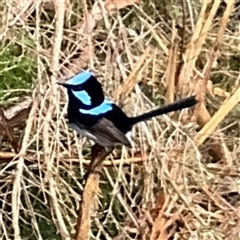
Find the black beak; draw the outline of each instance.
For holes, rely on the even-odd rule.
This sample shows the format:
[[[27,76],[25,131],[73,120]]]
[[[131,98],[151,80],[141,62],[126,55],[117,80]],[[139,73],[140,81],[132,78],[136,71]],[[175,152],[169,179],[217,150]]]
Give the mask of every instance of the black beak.
[[[62,86],[67,88],[67,84],[62,82],[58,82],[56,83]]]

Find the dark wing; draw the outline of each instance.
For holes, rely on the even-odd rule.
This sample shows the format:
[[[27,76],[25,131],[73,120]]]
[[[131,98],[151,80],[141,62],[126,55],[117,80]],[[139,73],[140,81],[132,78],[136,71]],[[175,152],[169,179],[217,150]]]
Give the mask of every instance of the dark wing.
[[[128,146],[126,147],[131,147],[131,145],[124,133],[117,129],[113,123],[105,118],[101,118],[97,123],[98,124],[93,125],[91,129],[92,133],[99,139],[102,139],[104,142],[104,138],[105,139],[113,144],[119,143]]]

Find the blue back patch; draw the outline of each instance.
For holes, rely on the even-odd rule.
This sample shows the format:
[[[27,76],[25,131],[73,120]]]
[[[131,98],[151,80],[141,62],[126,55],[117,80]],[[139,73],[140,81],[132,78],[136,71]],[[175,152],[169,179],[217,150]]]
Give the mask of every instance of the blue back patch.
[[[88,93],[84,90],[79,91],[75,91],[71,90],[71,91],[77,99],[78,99],[84,104],[90,106],[92,102],[91,103],[91,98]]]
[[[112,102],[108,100],[104,100],[102,104],[96,107],[89,110],[79,109],[80,112],[84,114],[97,115],[103,114],[111,110],[112,110]]]
[[[82,72],[76,75],[67,81],[66,80],[66,84],[73,85],[77,85],[82,84],[88,80],[93,74],[89,71],[86,71]]]

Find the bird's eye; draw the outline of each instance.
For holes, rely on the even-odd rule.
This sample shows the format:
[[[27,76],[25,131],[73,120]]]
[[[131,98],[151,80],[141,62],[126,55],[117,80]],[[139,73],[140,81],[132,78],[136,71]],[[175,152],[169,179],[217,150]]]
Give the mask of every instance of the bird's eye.
[[[77,89],[75,90],[80,91],[82,90],[82,86],[77,86]]]
[[[73,84],[70,89],[74,91],[81,91],[82,89],[82,87],[78,85],[74,86]]]

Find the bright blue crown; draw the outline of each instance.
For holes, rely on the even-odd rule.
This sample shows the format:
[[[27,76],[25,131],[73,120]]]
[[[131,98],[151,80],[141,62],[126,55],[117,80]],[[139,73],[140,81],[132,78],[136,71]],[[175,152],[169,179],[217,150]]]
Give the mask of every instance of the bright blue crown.
[[[73,85],[77,85],[82,84],[88,80],[92,75],[93,77],[93,73],[92,73],[89,71],[85,71],[83,72],[82,72],[76,75],[67,81],[66,80],[66,84]]]

